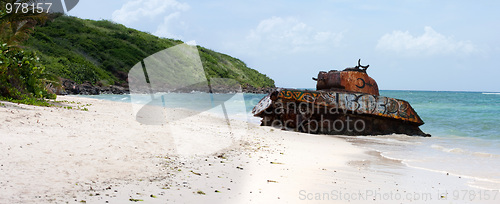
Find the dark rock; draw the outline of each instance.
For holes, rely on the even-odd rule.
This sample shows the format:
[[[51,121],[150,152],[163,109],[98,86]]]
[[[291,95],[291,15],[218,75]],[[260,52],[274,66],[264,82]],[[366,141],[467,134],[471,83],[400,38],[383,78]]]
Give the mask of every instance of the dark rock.
[[[88,95],[111,94],[126,94],[130,93],[130,91],[127,84],[114,85],[110,85],[106,86],[99,82],[95,84],[95,85],[87,81],[81,84],[79,84],[72,80],[68,79],[61,78],[61,88],[51,88],[50,90],[59,95]],[[239,93],[237,92],[260,94],[266,94],[270,93],[276,89],[273,87],[269,87],[257,88],[252,86],[248,84],[242,87],[238,85],[234,86],[224,85],[219,85],[210,87],[211,89],[204,84],[203,86],[199,84],[196,84],[191,86],[170,90],[151,90],[154,92],[158,91],[165,92],[185,93],[198,92],[208,92],[221,93]],[[142,92],[138,90],[143,90],[142,93],[150,93],[149,87],[145,87],[139,88],[137,86],[134,92]]]
[[[242,92],[247,93],[262,94],[266,94],[270,93],[276,89],[273,87],[265,87],[257,88],[252,86],[248,84],[247,83],[245,87],[242,87]]]
[[[63,78],[62,77],[61,82],[62,87],[60,91],[54,92],[55,93],[59,95],[68,95],[66,94],[75,95],[88,95],[111,94],[124,94],[128,93],[128,88],[113,85],[105,86],[102,83],[98,83],[95,85],[87,81],[81,84],[78,84],[72,80]]]

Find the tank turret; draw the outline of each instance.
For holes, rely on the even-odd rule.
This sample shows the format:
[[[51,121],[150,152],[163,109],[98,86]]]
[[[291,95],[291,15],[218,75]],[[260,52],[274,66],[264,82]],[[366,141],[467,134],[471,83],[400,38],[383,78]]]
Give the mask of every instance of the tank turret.
[[[313,78],[313,80],[317,81],[316,90],[327,90],[345,92],[356,92],[369,94],[378,96],[379,94],[378,86],[375,80],[368,76],[366,71],[369,65],[363,66],[360,63],[360,58],[358,61],[358,65],[354,67],[344,69],[343,71],[331,70],[328,72],[320,71],[317,78]]]

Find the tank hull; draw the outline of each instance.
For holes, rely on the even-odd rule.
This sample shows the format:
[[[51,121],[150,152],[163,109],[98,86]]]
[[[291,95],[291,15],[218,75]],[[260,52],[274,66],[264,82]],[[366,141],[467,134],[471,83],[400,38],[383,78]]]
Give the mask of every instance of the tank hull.
[[[370,135],[403,134],[419,136],[431,136],[420,130],[419,126],[424,124],[424,123],[409,103],[403,100],[376,95],[358,92],[338,91],[327,91],[321,90],[315,91],[291,89],[278,89],[262,99],[252,111],[255,116],[262,118],[261,125],[270,126],[277,126],[285,129],[289,129],[307,133],[341,135]]]

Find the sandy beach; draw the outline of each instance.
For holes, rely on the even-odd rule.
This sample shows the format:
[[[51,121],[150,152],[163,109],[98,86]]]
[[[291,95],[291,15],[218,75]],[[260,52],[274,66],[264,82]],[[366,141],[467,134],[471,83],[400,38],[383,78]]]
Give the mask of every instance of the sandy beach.
[[[408,167],[399,161],[382,157],[380,153],[363,148],[363,142],[347,141],[343,136],[313,135],[282,130],[271,127],[264,127],[232,119],[229,127],[224,119],[207,113],[198,114],[161,125],[141,125],[135,118],[131,104],[79,97],[59,96],[57,100],[65,107],[38,107],[4,102],[0,109],[0,203],[230,203],[432,203],[499,203],[500,197],[498,191],[469,187],[471,180],[443,172],[433,172]],[[192,115],[186,110],[164,110],[167,115]]]

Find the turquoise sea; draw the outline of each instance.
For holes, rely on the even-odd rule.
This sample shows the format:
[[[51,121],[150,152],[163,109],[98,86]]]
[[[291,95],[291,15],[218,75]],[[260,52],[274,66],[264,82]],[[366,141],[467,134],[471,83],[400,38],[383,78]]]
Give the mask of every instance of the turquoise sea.
[[[402,135],[368,136],[345,137],[350,141],[364,148],[381,152],[381,155],[388,158],[400,160],[409,167],[444,173],[470,179],[468,185],[484,189],[500,189],[500,93],[466,92],[422,91],[381,91],[380,95],[407,100],[426,123],[420,127],[423,131],[433,136],[429,138],[419,137],[413,137]],[[252,109],[265,94],[237,94],[224,104],[231,117],[255,123],[259,123],[260,118],[253,117],[250,113]],[[140,96],[134,96],[132,101],[130,95],[100,95],[96,96],[84,96],[101,99],[126,102],[143,103],[149,102],[150,96],[146,95]],[[173,94],[175,99],[166,106],[196,109],[200,104],[193,105],[187,104],[183,94]]]
[[[356,137],[348,140],[362,142],[365,148],[379,151],[384,157],[400,160],[410,167],[433,171],[471,179],[468,183],[471,186],[486,189],[500,189],[500,93],[468,92],[418,91],[381,91],[380,95],[407,100],[426,123],[420,127],[423,131],[432,135],[430,138],[412,137],[401,135],[394,135],[371,137]]]

